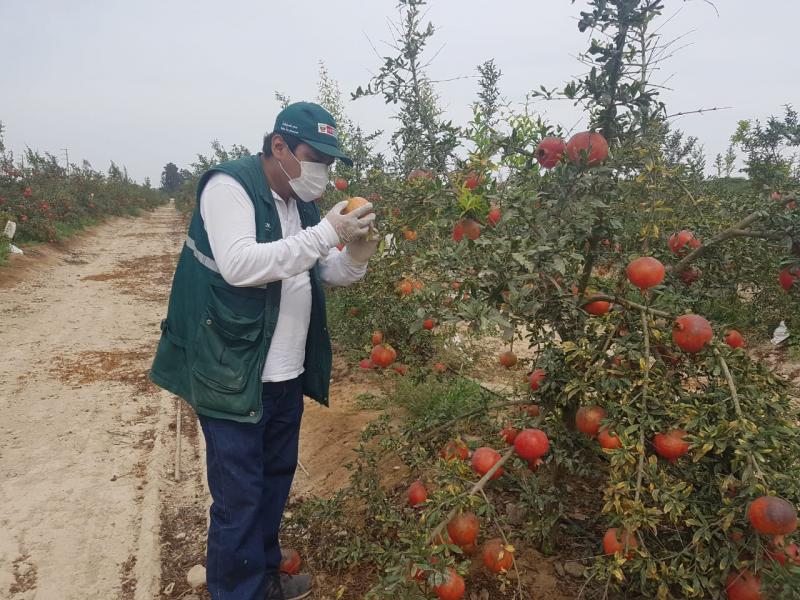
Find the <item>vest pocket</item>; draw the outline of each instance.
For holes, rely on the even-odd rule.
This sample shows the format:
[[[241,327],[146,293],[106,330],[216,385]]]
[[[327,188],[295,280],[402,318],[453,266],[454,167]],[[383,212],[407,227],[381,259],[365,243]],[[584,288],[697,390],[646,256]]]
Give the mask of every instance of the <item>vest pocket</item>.
[[[245,416],[258,407],[260,374],[256,372],[260,363],[263,313],[255,317],[232,311],[212,293],[197,334],[195,358],[192,368],[192,381],[193,395],[198,407]],[[256,392],[251,388],[256,385]]]

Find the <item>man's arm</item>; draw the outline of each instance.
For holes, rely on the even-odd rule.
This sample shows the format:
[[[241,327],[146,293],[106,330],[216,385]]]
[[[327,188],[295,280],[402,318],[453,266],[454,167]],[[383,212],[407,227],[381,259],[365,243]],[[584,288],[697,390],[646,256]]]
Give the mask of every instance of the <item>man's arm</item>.
[[[320,276],[323,284],[330,286],[346,286],[354,283],[364,277],[367,269],[367,263],[362,264],[354,261],[346,249],[343,252],[333,248],[327,256],[321,258],[319,262],[320,268]]]
[[[308,228],[293,236],[272,242],[260,243],[256,241],[255,212],[251,201],[242,186],[231,177],[223,174],[216,174],[209,181],[201,194],[200,209],[213,255],[222,276],[229,285],[240,287],[253,287],[288,278],[309,270],[319,260],[327,256],[329,251],[340,241],[331,223],[324,219],[316,226]]]

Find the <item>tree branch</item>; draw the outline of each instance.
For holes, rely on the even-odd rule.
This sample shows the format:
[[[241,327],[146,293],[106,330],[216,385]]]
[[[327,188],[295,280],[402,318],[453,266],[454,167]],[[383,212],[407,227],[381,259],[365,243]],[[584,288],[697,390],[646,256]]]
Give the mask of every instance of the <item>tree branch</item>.
[[[612,296],[601,294],[595,294],[586,300],[581,306],[585,306],[596,300],[600,300],[618,304],[627,308],[632,309],[643,310],[655,316],[666,318],[673,318],[673,315],[664,311],[654,309],[626,299],[619,296]]]
[[[722,370],[731,394],[734,405],[735,411],[739,420],[743,421],[745,417],[740,404],[736,387],[726,361],[717,348],[714,348],[714,353],[719,363]],[[748,452],[748,460],[755,475],[760,481],[766,485],[765,477],[754,457],[752,453]]]
[[[486,485],[496,471],[500,469],[511,457],[514,451],[514,447],[509,447],[494,466],[476,483],[473,486],[469,491],[465,492],[462,496],[469,497],[474,495],[483,490]],[[451,510],[443,521],[433,529],[428,539],[429,543],[434,541],[437,536],[441,533],[444,528],[456,514],[461,507],[457,506]]]
[[[647,395],[649,388],[650,350],[649,327],[647,321],[647,313],[644,307],[640,310],[644,339],[644,378],[642,390],[642,409],[643,417],[646,418],[648,413],[647,402]],[[641,448],[637,471],[637,479],[635,497],[635,503],[638,503],[640,499],[644,470],[645,456],[645,444],[644,423],[640,423],[640,437],[639,441]]]
[[[767,237],[764,235],[749,235],[747,227],[763,217],[763,211],[757,211],[752,213],[733,225],[728,229],[724,230],[713,237],[705,243],[691,252],[670,269],[674,275],[678,275],[682,272],[693,262],[707,253],[712,248],[729,239],[746,236],[751,237]],[[796,200],[796,198],[786,198],[780,203],[785,206]],[[763,234],[768,232],[757,232]],[[783,233],[780,237],[784,237]]]

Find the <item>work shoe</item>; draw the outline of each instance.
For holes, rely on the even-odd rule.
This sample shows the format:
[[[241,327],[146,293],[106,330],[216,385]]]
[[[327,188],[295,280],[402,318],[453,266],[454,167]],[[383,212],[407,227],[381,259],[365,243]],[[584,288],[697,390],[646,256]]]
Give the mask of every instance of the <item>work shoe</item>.
[[[298,600],[308,597],[311,593],[311,577],[309,574],[302,573],[295,575],[280,574],[279,581],[275,578],[272,579],[267,591],[266,600]],[[275,589],[276,585],[281,589]]]

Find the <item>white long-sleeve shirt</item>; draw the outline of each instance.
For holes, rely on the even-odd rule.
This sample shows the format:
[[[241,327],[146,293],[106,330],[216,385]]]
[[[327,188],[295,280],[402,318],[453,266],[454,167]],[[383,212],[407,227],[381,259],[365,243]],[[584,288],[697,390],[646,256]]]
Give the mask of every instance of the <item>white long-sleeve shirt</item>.
[[[258,287],[276,281],[283,281],[278,319],[262,375],[262,381],[286,381],[302,374],[311,309],[311,286],[308,272],[318,260],[323,284],[334,286],[350,285],[366,274],[366,266],[354,263],[347,252],[334,248],[339,240],[334,228],[325,218],[317,225],[303,230],[294,197],[285,200],[272,190],[284,239],[266,243],[256,242],[255,210],[247,193],[235,179],[218,172],[209,179],[200,197],[200,210],[216,265],[226,282],[236,287]]]

